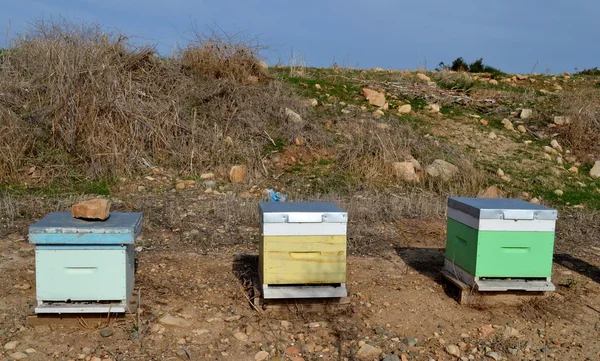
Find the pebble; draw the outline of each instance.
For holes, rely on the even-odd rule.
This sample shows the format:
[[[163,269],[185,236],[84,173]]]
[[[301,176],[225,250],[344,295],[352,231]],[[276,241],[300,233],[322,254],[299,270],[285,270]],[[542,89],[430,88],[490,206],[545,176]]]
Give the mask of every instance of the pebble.
[[[418,340],[417,338],[407,337],[409,338],[405,338],[403,341],[407,346],[412,347],[416,346],[417,342],[418,344]]]
[[[357,352],[356,354],[356,358],[360,360],[372,360],[376,358],[379,358],[380,353],[381,355],[382,350],[378,348],[368,344],[364,344]]]
[[[318,322],[311,322],[313,323],[309,323],[308,326],[310,328],[316,328],[320,327],[320,323]]]
[[[557,196],[561,196],[565,193],[562,190],[558,189],[557,188],[554,192],[554,194],[556,194]]]
[[[503,177],[505,174],[505,173],[502,169],[498,168],[497,173],[497,174],[499,177]]]
[[[17,352],[10,354],[10,356],[9,357],[13,360],[19,360],[27,358],[27,354],[26,354],[22,352]]]
[[[447,345],[445,349],[447,353],[453,356],[459,357],[460,355],[460,350],[458,346],[456,345],[451,344]]]
[[[104,328],[99,331],[99,332],[102,337],[109,337],[113,335],[114,333],[114,331],[110,328]]]
[[[488,138],[491,139],[496,139],[497,137],[497,136],[494,132],[490,132],[488,135]]]
[[[259,351],[256,355],[255,353],[254,360],[257,361],[261,361],[266,360],[269,355],[269,353],[265,351]]]
[[[241,332],[237,332],[232,336],[238,340],[244,342],[248,340],[248,335],[245,334],[247,333]]]
[[[522,125],[518,125],[517,130],[521,133],[526,133],[526,128]]]
[[[13,341],[9,342],[4,345],[4,349],[8,350],[12,350],[16,348],[19,344],[21,342],[17,341]]]
[[[190,322],[182,318],[172,316],[167,314],[167,315],[163,316],[158,322],[162,325],[166,326],[181,327],[187,327],[192,326]]]
[[[502,357],[496,352],[489,352],[485,354],[487,355],[485,356],[492,358],[497,361],[503,360],[502,359]]]
[[[394,355],[389,355],[385,357],[382,361],[400,361],[400,357],[398,355],[392,354]]]
[[[27,290],[31,288],[31,285],[27,283],[23,283],[25,284],[19,284],[12,286],[16,289],[23,290]]]

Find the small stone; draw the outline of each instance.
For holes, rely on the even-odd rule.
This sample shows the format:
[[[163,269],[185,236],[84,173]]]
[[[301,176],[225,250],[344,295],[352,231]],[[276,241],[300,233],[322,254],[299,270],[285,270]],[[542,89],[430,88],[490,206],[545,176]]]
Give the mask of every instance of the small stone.
[[[308,106],[315,107],[318,105],[318,100],[313,98],[311,99],[307,99],[303,101],[304,104]]]
[[[458,346],[456,345],[450,344],[446,346],[445,349],[447,353],[453,356],[458,357],[460,356],[460,350]]]
[[[397,112],[400,114],[407,114],[411,112],[412,110],[412,108],[410,104],[406,104],[399,107],[398,108]]]
[[[494,79],[491,79],[489,82],[489,84],[494,85],[498,85],[498,81]]]
[[[552,148],[557,150],[560,151],[562,150],[562,147],[561,147],[556,139],[553,139],[551,142],[551,146]]]
[[[182,190],[186,188],[186,184],[183,182],[179,182],[175,185],[175,189],[180,190]]]
[[[518,125],[517,130],[521,133],[526,133],[526,128],[522,125]]]
[[[479,121],[482,125],[487,126],[489,124],[488,120],[484,119],[480,119]]]
[[[540,204],[540,200],[537,198],[535,197],[531,199],[530,202],[530,203],[535,204]]]
[[[401,361],[399,356],[394,354],[393,354],[385,357],[382,361]]]
[[[532,142],[531,140],[525,140],[524,143],[527,147],[529,145],[533,143]]]
[[[285,114],[289,120],[293,122],[298,124],[302,124],[304,122],[302,117],[299,114],[288,108],[285,108]]]
[[[514,126],[511,121],[505,118],[502,121],[502,123],[505,129],[509,130],[514,131]]]
[[[405,162],[396,162],[392,163],[392,169],[395,177],[396,177],[402,181],[407,182],[419,182],[419,177],[415,169],[415,164],[410,161]]]
[[[287,348],[286,347],[285,354],[287,355],[294,356],[300,354],[301,350],[297,347],[295,346],[291,346]]]
[[[403,343],[407,345],[409,347],[413,347],[417,345],[418,341],[418,339],[413,337],[408,337],[403,339]]]
[[[502,357],[496,352],[489,352],[485,354],[487,355],[486,356],[491,358],[497,361],[503,360],[502,359]]]
[[[491,139],[496,139],[497,137],[497,136],[494,132],[490,132],[488,135],[488,138]]]
[[[480,198],[504,198],[505,196],[504,192],[503,192],[495,186],[490,186],[482,192],[479,193],[477,197]]]
[[[563,164],[563,158],[561,157],[557,157],[556,160],[557,163],[561,165]]]
[[[425,167],[425,173],[432,178],[438,178],[445,182],[450,180],[459,173],[459,168],[456,166],[450,163],[440,159],[436,159],[433,163]]]
[[[532,109],[522,109],[520,113],[520,118],[523,119],[527,119],[531,117],[533,113]]]
[[[431,113],[439,113],[440,111],[440,106],[437,104],[431,104],[426,107]]]
[[[25,284],[17,284],[13,286],[13,288],[21,290],[27,290],[31,288],[31,285],[27,283],[23,283]]]
[[[164,316],[158,321],[161,325],[175,327],[183,327],[181,328],[190,327],[192,323],[182,318],[172,316],[168,314]]]
[[[503,177],[505,174],[505,173],[502,169],[498,168],[497,173],[497,174],[499,177]]]
[[[430,77],[427,76],[427,75],[420,73],[418,73],[417,76],[417,78],[426,82],[430,82],[431,81]]]
[[[229,175],[230,182],[235,183],[239,183],[243,182],[246,176],[248,170],[246,165],[235,165],[230,168]]]
[[[544,153],[542,157],[547,160],[552,160],[552,158],[550,154],[546,153]]]
[[[113,335],[114,333],[114,331],[110,328],[104,328],[99,331],[99,332],[102,337],[109,337]]]
[[[376,327],[378,328],[374,328],[376,329],[374,330],[377,335],[380,335],[385,333],[385,330],[383,328],[379,327]]]
[[[244,342],[248,340],[248,335],[246,335],[246,333],[241,332],[237,332],[232,336],[238,340]]]
[[[565,193],[561,190],[559,189],[555,189],[557,190],[554,190],[554,194],[556,194],[557,196],[561,196]]]
[[[92,351],[91,348],[87,347],[84,347],[82,350],[83,354],[88,355],[90,355]]]
[[[380,109],[375,110],[373,113],[372,113],[375,118],[378,119],[385,115],[385,113]]]
[[[596,161],[589,173],[591,178],[595,179],[600,178],[600,161]]]
[[[386,99],[385,94],[368,88],[363,88],[361,92],[361,93],[368,101],[370,105],[373,105],[379,107],[384,107],[386,103]]]
[[[570,118],[571,117],[563,116],[555,116],[553,119],[553,123],[557,125],[564,125],[569,124],[571,123]]]
[[[19,344],[21,342],[17,341],[10,341],[4,345],[4,349],[8,350],[12,350],[16,348]]]
[[[200,175],[200,179],[202,180],[206,180],[213,179],[215,175],[211,172],[207,172],[209,173],[203,173]]]
[[[357,352],[355,356],[356,356],[357,359],[362,360],[372,360],[376,358],[378,359],[380,354],[381,354],[382,350],[378,348],[371,345],[365,343]]]
[[[507,326],[504,327],[503,336],[506,337],[517,337],[519,336],[519,332],[517,329]]]
[[[9,357],[13,360],[21,360],[27,358],[27,354],[26,354],[22,352],[16,352],[9,355]]]
[[[557,152],[556,149],[553,148],[549,146],[544,146],[543,148],[545,153],[554,154],[558,153]]]
[[[320,323],[318,322],[311,322],[313,323],[309,323],[308,326],[310,328],[316,328],[320,327]]]
[[[81,202],[73,205],[71,209],[72,217],[76,218],[94,220],[100,220],[104,221],[109,217],[110,213],[110,208],[111,204],[110,200],[104,199],[94,199],[87,201]]]
[[[259,351],[259,352],[255,354],[254,359],[256,361],[262,361],[267,359],[269,355],[269,353],[265,351]]]
[[[253,326],[249,325],[247,325],[245,331],[246,335],[248,335],[248,336],[252,335],[252,334],[254,330]]]

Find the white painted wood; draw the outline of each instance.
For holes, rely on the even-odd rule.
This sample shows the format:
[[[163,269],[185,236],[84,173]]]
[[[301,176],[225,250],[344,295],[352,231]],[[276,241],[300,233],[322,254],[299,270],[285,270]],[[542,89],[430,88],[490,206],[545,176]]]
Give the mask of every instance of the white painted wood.
[[[266,284],[262,284],[262,293],[264,299],[283,299],[306,298],[330,298],[347,297],[348,295],[345,282],[338,285],[340,286],[323,285],[307,286],[270,286]]]
[[[104,304],[98,304],[56,303],[46,303],[40,302],[38,306],[34,309],[36,314],[69,314],[92,313],[125,313],[128,311],[128,307],[126,303]]]
[[[555,220],[538,220],[540,219],[526,220],[498,219],[479,219],[453,208],[448,208],[448,218],[452,219],[480,231],[516,231],[539,232],[555,232]]]
[[[487,292],[521,291],[534,292],[550,292],[555,291],[555,287],[552,283],[548,281],[517,279],[506,280],[502,279],[496,279],[486,280],[480,279],[476,281],[478,291]]]
[[[263,236],[289,236],[304,235],[308,236],[319,235],[346,235],[347,231],[347,223],[324,223],[263,223],[262,226]]]

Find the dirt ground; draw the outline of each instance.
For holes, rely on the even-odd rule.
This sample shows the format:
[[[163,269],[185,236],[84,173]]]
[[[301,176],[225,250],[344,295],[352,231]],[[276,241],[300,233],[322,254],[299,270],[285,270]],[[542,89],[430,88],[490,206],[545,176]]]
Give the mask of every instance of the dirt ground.
[[[348,259],[348,286],[351,304],[346,308],[327,307],[310,313],[300,304],[278,312],[253,309],[248,300],[257,264],[258,224],[252,222],[253,215],[242,217],[236,214],[226,196],[205,195],[200,189],[154,197],[130,196],[116,202],[116,209],[145,211],[144,229],[136,244],[136,288],[141,289],[141,308],[138,315],[122,320],[80,323],[69,326],[29,326],[27,317],[35,303],[34,247],[27,242],[26,226],[31,220],[24,220],[12,228],[21,230],[0,238],[0,343],[4,347],[0,351],[0,360],[23,356],[28,360],[254,360],[263,349],[268,360],[356,360],[364,343],[379,348],[382,354],[369,359],[395,360],[394,354],[402,360],[551,360],[600,360],[600,262],[589,242],[571,243],[564,233],[558,232],[553,278],[558,290],[547,297],[508,298],[501,301],[477,297],[471,305],[458,305],[456,289],[443,281],[439,274],[443,259],[445,228],[444,219],[399,219],[396,223],[376,226],[385,236],[368,242],[370,252],[352,252]],[[179,327],[161,325],[159,320],[166,315],[175,316],[186,325]],[[358,226],[350,222],[349,237],[354,249],[361,249],[353,237]],[[247,199],[248,208],[237,207],[237,213],[254,209],[257,199]],[[446,349],[458,346],[461,355],[451,356]],[[99,331],[108,327],[113,333],[104,338]],[[242,218],[241,222],[225,222],[228,216]]]

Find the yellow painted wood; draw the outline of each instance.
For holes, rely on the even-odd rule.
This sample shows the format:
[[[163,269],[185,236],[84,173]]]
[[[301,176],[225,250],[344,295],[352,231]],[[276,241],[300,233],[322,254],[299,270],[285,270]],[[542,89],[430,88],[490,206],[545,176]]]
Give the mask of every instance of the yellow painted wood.
[[[337,236],[319,235],[317,236],[263,236],[260,243],[259,262],[263,284],[303,284],[344,283],[346,279],[346,236]]]

